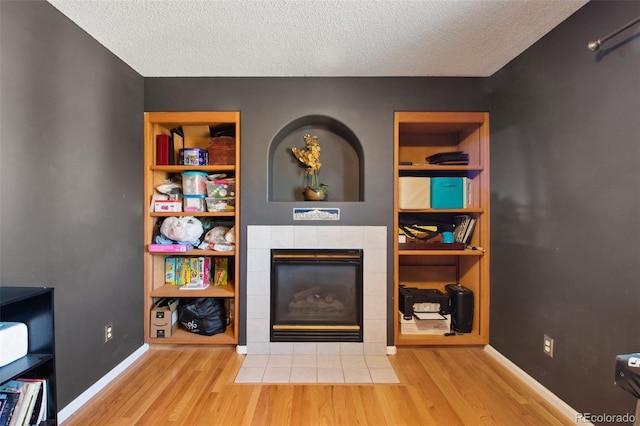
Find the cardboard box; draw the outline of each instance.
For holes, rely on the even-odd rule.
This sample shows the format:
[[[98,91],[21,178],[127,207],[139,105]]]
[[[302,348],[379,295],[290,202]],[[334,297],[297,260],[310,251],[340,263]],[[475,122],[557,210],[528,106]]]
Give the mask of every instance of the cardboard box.
[[[166,338],[171,336],[178,329],[178,314],[177,310],[178,306],[178,299],[172,298],[161,298],[153,305],[150,315],[150,338]]]
[[[173,257],[165,257],[165,285],[176,285],[176,262],[180,259]]]
[[[405,320],[400,311],[399,315],[400,321],[400,332],[403,334],[415,334],[438,335],[443,335],[450,332],[451,328],[451,314],[443,315],[439,315],[442,319],[427,319],[421,320],[414,317],[410,320]]]
[[[406,176],[402,177],[399,177],[399,209],[427,209],[431,208],[431,178],[427,177],[421,177]]]
[[[213,282],[214,286],[222,286],[227,285],[228,281],[228,259],[221,257],[215,257],[214,260],[214,273]]]
[[[154,212],[182,212],[182,200],[156,200],[154,203]]]

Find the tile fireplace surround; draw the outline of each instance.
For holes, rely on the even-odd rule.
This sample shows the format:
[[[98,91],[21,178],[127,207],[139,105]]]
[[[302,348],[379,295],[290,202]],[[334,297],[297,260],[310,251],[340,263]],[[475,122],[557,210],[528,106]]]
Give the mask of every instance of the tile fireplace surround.
[[[335,359],[341,358],[343,366],[354,361],[364,362],[376,382],[373,371],[380,367],[391,368],[385,355],[394,348],[387,348],[387,228],[383,226],[247,226],[247,272],[246,347],[238,346],[238,352],[247,354],[247,358],[238,378],[243,374],[246,366],[254,366],[257,360],[261,366],[291,358],[289,362],[295,368],[296,359],[305,358],[307,363],[312,356],[320,363],[331,356]],[[271,248],[282,248],[363,249],[363,342],[270,342],[270,252]],[[394,373],[391,379],[386,377],[380,381],[396,382]],[[343,374],[346,380],[349,373],[346,366]]]

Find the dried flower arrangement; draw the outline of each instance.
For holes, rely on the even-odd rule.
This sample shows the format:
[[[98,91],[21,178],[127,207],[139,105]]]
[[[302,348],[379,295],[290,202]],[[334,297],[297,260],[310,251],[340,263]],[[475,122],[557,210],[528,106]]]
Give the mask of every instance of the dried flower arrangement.
[[[326,196],[328,193],[328,186],[319,182],[318,174],[322,165],[320,161],[319,161],[321,148],[317,140],[317,136],[312,136],[305,134],[303,138],[306,144],[306,149],[291,148],[291,151],[295,158],[306,167],[306,172],[309,177],[308,187],[317,192],[322,191]]]

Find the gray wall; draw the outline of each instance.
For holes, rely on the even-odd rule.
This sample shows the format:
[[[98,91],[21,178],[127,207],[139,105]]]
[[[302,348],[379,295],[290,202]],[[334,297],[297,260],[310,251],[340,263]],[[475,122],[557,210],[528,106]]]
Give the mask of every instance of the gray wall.
[[[343,224],[391,225],[393,110],[491,110],[492,146],[492,281],[491,344],[580,412],[629,412],[636,401],[613,385],[614,355],[639,350],[640,277],[638,235],[640,184],[638,37],[612,39],[598,55],[586,50],[587,41],[606,34],[639,14],[638,2],[592,2],[490,79],[456,78],[166,78],[143,79],[44,1],[0,2],[0,285],[44,285],[56,287],[56,325],[59,409],[65,406],[143,343],[142,272],[142,111],[240,110],[242,123],[242,224],[291,223],[291,202],[268,203],[264,194],[268,143],[276,132],[290,120],[306,114],[322,114],[338,118],[356,133],[363,145],[366,165],[365,202],[326,204],[343,208]],[[541,347],[543,332],[556,338],[555,359],[544,358]],[[115,324],[115,340],[102,344],[103,325],[110,320]]]
[[[396,235],[393,226],[393,120],[395,110],[488,111],[488,99],[484,94],[483,80],[475,78],[189,78],[145,78],[145,111],[241,110],[241,229],[242,235],[241,264],[246,266],[246,226],[251,225],[293,225],[291,208],[305,206],[298,202],[267,202],[267,185],[269,145],[280,129],[296,119],[310,115],[323,115],[336,119],[348,127],[362,144],[364,161],[364,202],[325,202],[325,207],[339,207],[341,211],[341,222],[310,223],[332,225],[375,225],[388,227],[388,243],[390,248]],[[392,250],[388,250],[388,293],[392,296],[393,274]],[[240,342],[245,343],[244,321],[241,316]],[[393,343],[392,321],[389,323],[389,344]],[[242,289],[246,289],[246,275],[241,276]],[[391,298],[387,314],[393,318]],[[241,311],[244,311],[246,298],[241,297]]]
[[[57,355],[58,405],[60,410],[143,344],[142,198],[143,194],[143,79],[46,2],[2,0],[0,4],[0,121],[0,286],[54,286]],[[107,344],[103,343],[104,324],[113,322],[115,338]]]
[[[613,384],[615,355],[640,351],[640,119],[640,27],[636,26],[604,44],[597,54],[586,49],[588,41],[602,37],[640,15],[640,2],[615,1],[603,2],[591,2],[491,78],[492,94],[491,175],[492,205],[491,228],[491,345],[579,412],[619,414],[633,412],[636,399]],[[542,343],[545,332],[556,340],[554,359],[542,355]]]

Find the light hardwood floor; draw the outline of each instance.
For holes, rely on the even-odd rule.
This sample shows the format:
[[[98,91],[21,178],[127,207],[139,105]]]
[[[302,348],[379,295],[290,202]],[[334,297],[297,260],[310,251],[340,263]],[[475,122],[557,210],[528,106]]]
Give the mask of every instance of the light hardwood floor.
[[[126,371],[62,424],[66,426],[115,425],[297,425],[416,425],[570,425],[574,424],[493,359],[479,347],[412,348],[403,346],[390,359],[401,384],[235,384],[234,378],[245,356],[236,354],[234,347],[179,346],[156,346],[152,347]]]

